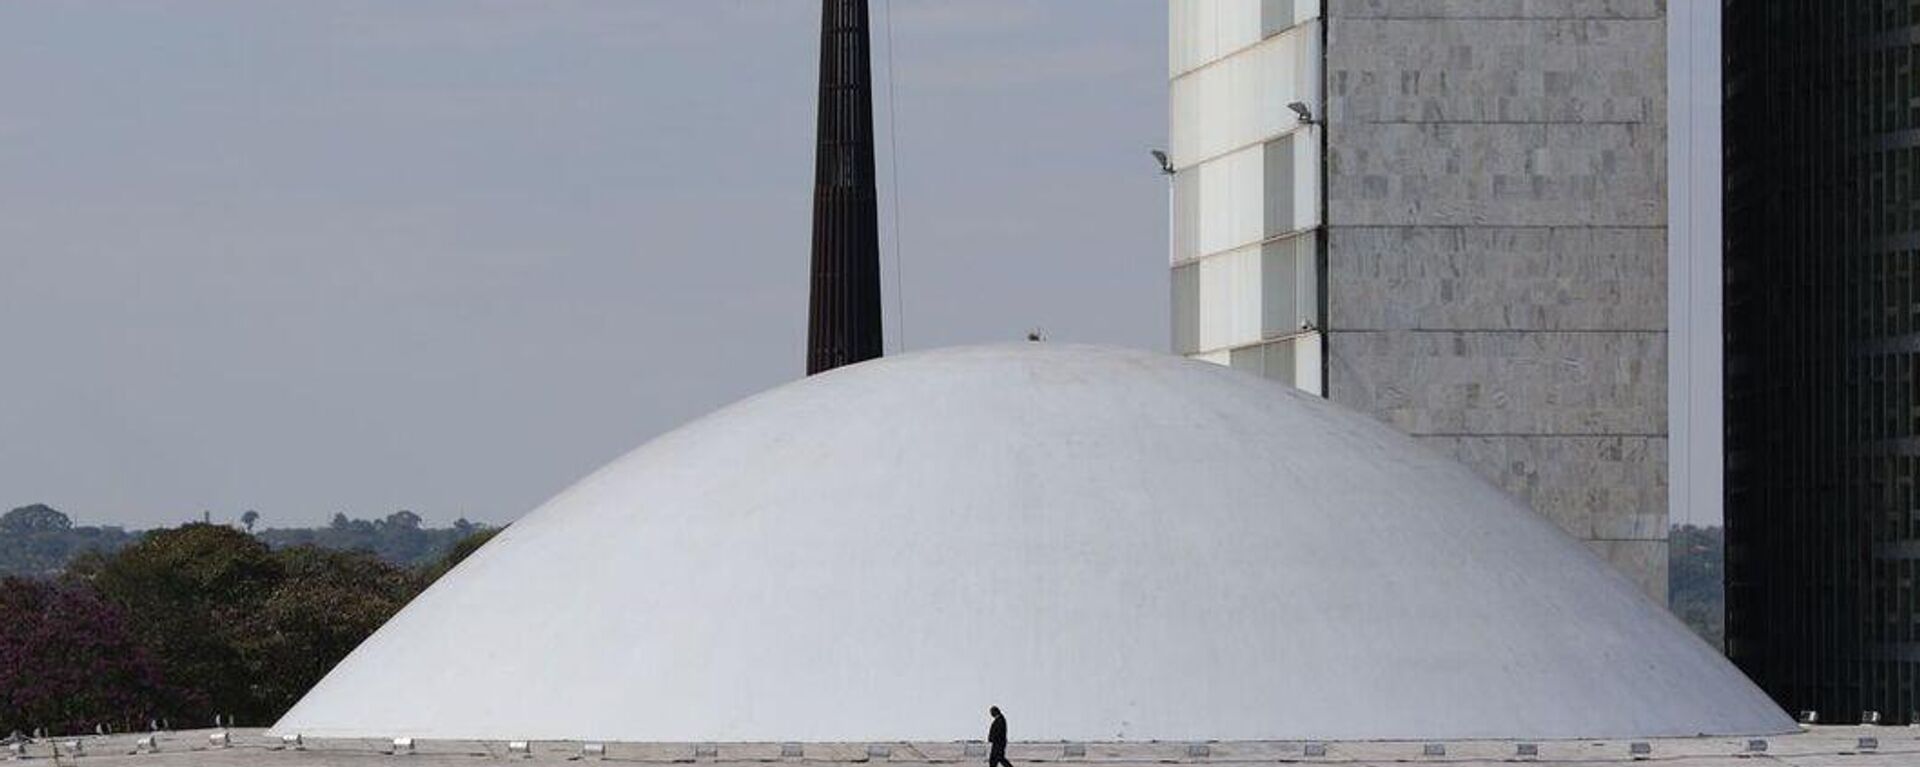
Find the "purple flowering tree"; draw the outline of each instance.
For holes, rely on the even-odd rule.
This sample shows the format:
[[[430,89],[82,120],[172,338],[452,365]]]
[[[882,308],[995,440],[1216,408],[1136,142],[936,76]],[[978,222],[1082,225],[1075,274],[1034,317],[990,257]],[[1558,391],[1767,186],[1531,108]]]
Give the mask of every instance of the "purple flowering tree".
[[[124,614],[84,585],[18,578],[0,579],[0,737],[15,730],[26,732],[43,727],[50,733],[84,733],[103,723],[123,732],[183,707],[192,708],[190,701],[162,681],[150,653],[132,637]]]

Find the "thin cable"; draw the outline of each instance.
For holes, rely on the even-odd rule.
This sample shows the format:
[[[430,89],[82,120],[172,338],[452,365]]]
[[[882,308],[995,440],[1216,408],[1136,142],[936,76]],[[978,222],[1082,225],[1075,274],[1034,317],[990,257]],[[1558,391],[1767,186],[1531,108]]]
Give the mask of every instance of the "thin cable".
[[[892,200],[893,239],[895,266],[896,328],[897,352],[904,352],[906,348],[905,322],[902,272],[903,268],[899,184],[899,158],[897,136],[897,111],[896,106],[894,40],[892,20],[894,15],[893,0],[886,0],[885,29],[887,40],[886,52],[887,62],[886,75],[887,79],[888,131],[890,162],[890,192]]]

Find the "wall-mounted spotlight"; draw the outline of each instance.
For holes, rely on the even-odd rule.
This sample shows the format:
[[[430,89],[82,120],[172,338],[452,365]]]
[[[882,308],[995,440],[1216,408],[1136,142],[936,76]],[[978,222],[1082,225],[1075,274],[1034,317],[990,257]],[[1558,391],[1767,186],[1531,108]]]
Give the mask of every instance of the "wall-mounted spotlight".
[[[1286,105],[1288,109],[1295,113],[1301,124],[1314,124],[1316,120],[1311,109],[1303,102],[1295,101]]]
[[[1165,151],[1158,149],[1154,149],[1149,151],[1157,162],[1161,171],[1165,175],[1173,175],[1175,171],[1169,156]]]

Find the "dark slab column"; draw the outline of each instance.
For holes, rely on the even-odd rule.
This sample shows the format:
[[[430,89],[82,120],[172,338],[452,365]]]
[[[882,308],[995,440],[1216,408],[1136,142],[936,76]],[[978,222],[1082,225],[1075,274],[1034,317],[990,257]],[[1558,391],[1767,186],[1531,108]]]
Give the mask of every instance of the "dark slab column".
[[[882,324],[867,0],[823,0],[814,214],[808,360],[808,375],[882,356]]]

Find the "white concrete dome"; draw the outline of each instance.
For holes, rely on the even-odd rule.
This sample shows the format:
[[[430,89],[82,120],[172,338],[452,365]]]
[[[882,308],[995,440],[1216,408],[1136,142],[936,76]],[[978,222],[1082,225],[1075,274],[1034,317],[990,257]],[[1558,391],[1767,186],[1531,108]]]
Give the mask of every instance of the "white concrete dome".
[[[1075,345],[1028,344],[942,350],[862,363],[772,389],[656,439],[576,484],[519,521],[411,604],[328,675],[275,728],[312,735],[640,741],[863,741],[979,738],[989,703],[1007,711],[1015,740],[1565,738],[1785,732],[1794,724],[1724,659],[1573,539],[1463,468],[1369,418],[1244,373],[1164,355]]]

